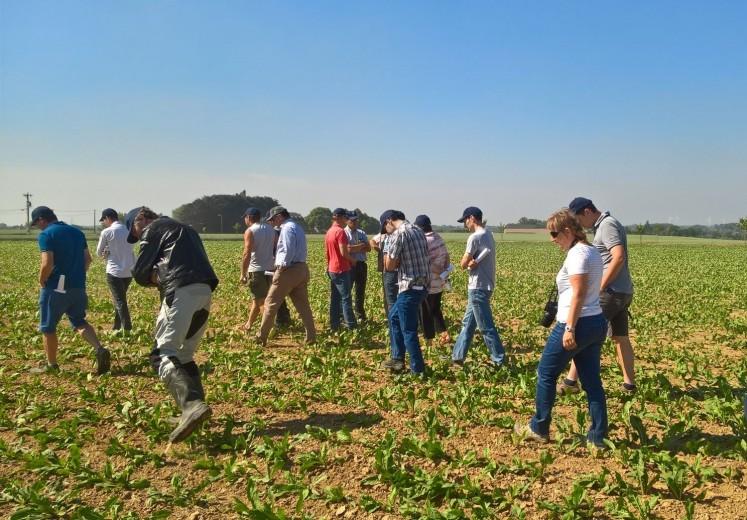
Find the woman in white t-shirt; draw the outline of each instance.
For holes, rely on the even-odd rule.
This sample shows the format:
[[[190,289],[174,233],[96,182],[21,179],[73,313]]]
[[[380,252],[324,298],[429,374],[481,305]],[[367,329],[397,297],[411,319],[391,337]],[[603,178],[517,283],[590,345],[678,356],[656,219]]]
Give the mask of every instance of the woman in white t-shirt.
[[[588,400],[591,425],[586,439],[595,446],[602,447],[607,433],[607,416],[606,401],[600,375],[600,355],[606,332],[607,323],[599,303],[599,295],[603,270],[602,258],[597,250],[587,242],[586,234],[574,215],[567,208],[550,215],[547,225],[552,241],[568,254],[556,278],[558,301],[557,322],[546,342],[538,368],[538,376],[536,392],[536,412],[529,424],[516,423],[515,431],[530,439],[549,443],[549,430],[552,410],[556,394],[556,380],[572,359],[575,363]]]

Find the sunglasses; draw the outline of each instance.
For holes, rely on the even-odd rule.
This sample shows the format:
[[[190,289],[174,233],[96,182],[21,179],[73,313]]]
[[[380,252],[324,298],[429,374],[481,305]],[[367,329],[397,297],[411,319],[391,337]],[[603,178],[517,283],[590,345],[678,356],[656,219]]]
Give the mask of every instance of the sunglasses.
[[[559,231],[549,231],[550,234],[552,238],[557,238],[560,233]]]

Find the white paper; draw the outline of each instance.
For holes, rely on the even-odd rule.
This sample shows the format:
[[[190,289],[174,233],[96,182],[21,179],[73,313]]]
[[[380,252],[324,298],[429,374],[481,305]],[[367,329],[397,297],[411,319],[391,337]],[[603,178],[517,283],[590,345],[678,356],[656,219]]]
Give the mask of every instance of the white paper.
[[[269,276],[273,276],[275,273],[275,271],[264,271],[264,274]]]
[[[476,263],[480,263],[491,251],[491,250],[487,248],[480,252],[480,253],[474,260]]]
[[[54,290],[54,292],[61,293],[66,293],[65,288],[65,276],[64,274],[59,276],[57,287]]]
[[[454,265],[450,263],[446,269],[442,272],[439,275],[442,280],[446,280],[451,272],[454,270]]]

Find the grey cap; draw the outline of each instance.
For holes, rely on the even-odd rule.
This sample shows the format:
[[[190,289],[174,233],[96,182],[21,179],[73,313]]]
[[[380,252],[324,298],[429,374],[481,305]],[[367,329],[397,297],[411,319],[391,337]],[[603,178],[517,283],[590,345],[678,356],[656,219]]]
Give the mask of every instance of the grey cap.
[[[288,213],[286,209],[282,206],[275,206],[269,210],[266,219],[268,221],[272,219],[274,217],[280,214],[284,213]]]

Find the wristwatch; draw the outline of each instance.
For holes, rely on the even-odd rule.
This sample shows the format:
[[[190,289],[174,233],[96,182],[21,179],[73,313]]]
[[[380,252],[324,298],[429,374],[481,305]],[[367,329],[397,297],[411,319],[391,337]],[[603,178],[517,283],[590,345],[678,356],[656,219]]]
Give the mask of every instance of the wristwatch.
[[[565,327],[565,331],[567,332],[574,333],[575,331],[574,327],[571,326],[566,324]]]

